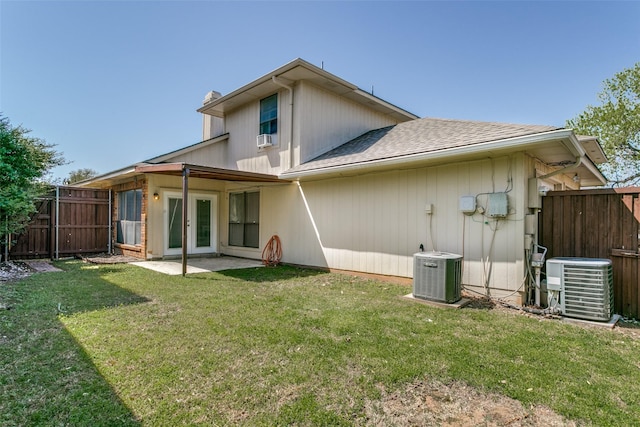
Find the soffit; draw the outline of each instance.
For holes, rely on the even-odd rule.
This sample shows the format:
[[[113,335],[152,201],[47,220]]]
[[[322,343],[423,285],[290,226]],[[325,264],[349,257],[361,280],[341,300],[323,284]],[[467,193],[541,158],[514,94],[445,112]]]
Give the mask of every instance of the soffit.
[[[584,136],[578,135],[577,137],[583,148],[591,160],[596,164],[601,164],[607,162],[606,156],[603,150],[596,137],[590,136]]]

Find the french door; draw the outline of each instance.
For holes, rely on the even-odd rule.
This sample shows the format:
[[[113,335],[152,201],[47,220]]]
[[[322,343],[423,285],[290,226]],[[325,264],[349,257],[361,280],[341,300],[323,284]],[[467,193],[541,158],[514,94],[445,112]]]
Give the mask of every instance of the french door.
[[[187,254],[213,253],[217,251],[217,195],[204,193],[190,193],[188,197],[187,244]],[[182,253],[182,192],[164,192],[164,255],[178,255]]]

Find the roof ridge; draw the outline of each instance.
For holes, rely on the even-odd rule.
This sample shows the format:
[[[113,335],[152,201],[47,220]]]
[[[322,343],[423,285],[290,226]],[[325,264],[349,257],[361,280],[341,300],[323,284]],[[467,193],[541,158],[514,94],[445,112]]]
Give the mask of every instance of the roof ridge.
[[[447,122],[466,123],[485,124],[506,125],[522,127],[544,127],[556,129],[564,129],[564,127],[558,127],[553,125],[535,124],[528,124],[507,122],[489,121],[478,120],[472,119],[457,119],[453,118],[431,117],[426,116],[416,120],[430,120]]]

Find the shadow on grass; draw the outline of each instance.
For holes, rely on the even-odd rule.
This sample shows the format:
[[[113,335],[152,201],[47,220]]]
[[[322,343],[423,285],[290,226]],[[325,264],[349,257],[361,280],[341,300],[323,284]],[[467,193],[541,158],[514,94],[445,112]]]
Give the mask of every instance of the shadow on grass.
[[[0,311],[0,358],[3,362],[0,371],[0,425],[106,425],[135,426],[140,424],[128,407],[122,402],[113,388],[102,376],[92,361],[90,356],[65,327],[59,316],[118,306],[142,303],[147,299],[112,284],[100,277],[105,271],[85,269],[76,263],[66,263],[59,265],[65,272],[38,273],[15,283],[5,284],[0,288],[0,299],[10,301],[12,309]]]
[[[233,269],[220,271],[216,272],[227,277],[238,279],[245,281],[260,282],[270,282],[310,277],[325,274],[328,272],[320,269],[315,269],[286,265],[272,266],[237,269]]]

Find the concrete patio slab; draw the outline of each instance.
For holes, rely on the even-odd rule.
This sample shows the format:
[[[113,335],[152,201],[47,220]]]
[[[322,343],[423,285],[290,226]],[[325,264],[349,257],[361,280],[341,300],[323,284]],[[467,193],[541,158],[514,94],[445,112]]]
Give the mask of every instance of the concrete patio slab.
[[[187,274],[192,274],[226,270],[259,267],[264,267],[263,263],[259,260],[246,259],[242,258],[230,257],[197,258],[188,259],[187,264]],[[130,264],[145,268],[162,273],[170,275],[182,275],[182,264],[181,260],[161,260],[159,261],[143,261],[131,262]]]

